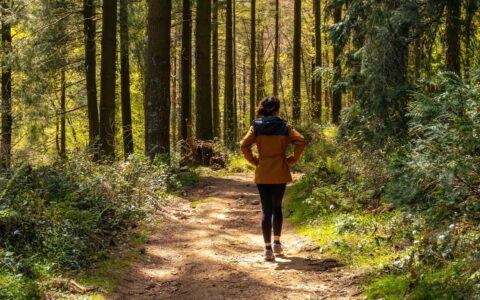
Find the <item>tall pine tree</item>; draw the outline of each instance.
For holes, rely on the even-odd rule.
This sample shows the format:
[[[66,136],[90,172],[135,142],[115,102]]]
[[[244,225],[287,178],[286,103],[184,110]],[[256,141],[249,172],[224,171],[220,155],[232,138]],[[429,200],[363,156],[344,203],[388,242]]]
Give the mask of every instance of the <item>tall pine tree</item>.
[[[192,123],[191,118],[192,90],[192,24],[191,0],[183,0],[182,15],[182,39],[181,62],[181,116],[180,127],[181,139],[186,140],[190,136]]]
[[[211,0],[206,1],[198,1],[197,4],[196,27],[195,38],[195,51],[196,75],[195,86],[196,114],[196,137],[201,140],[213,140],[213,133],[212,99],[211,78],[211,67],[210,63],[211,55],[211,17],[212,9]]]
[[[101,84],[100,107],[100,150],[105,157],[113,158],[115,155],[115,102],[116,72],[116,35],[117,13],[117,1],[103,1],[103,9],[102,14],[103,18],[102,27],[102,40],[101,45],[102,49],[101,66]]]
[[[152,160],[159,154],[169,155],[170,149],[170,73],[171,69],[170,60],[170,50],[171,32],[170,34],[172,1],[170,0],[163,0],[161,1],[149,1],[147,56],[146,87],[145,94],[145,147],[146,153]]]
[[[294,5],[294,26],[293,49],[293,72],[292,93],[293,101],[292,106],[293,118],[294,122],[301,122],[301,8],[302,0],[295,0]]]

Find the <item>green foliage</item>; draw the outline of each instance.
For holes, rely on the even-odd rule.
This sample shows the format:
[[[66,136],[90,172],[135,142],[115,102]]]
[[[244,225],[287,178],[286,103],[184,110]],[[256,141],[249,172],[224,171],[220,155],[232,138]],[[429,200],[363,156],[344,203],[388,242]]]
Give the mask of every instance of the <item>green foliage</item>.
[[[416,93],[414,100],[409,104],[410,130],[410,144],[403,149],[399,154],[393,157],[389,170],[392,177],[388,186],[388,198],[397,203],[417,205],[426,208],[437,217],[455,216],[461,213],[466,218],[472,218],[478,220],[480,216],[479,195],[478,187],[480,183],[480,141],[478,137],[480,132],[480,121],[478,108],[480,104],[480,90],[475,81],[469,82],[462,82],[454,74],[445,73],[424,84],[434,92]]]
[[[423,41],[430,47],[434,43],[437,27],[443,11],[443,1],[420,1],[416,0],[398,1],[382,1],[368,0],[366,1],[353,1],[348,5],[347,16],[344,22],[331,29],[334,40],[338,43],[348,40],[345,36],[352,37],[353,48],[346,53],[344,59],[347,66],[342,85],[346,86],[354,95],[355,103],[349,108],[343,111],[342,122],[340,129],[341,135],[349,137],[363,147],[384,148],[386,144],[396,148],[397,139],[404,140],[407,130],[408,119],[405,114],[408,103],[410,99],[409,91],[415,90],[409,75],[409,45],[416,43],[417,49]],[[422,71],[421,65],[416,65],[415,73],[417,77]],[[343,1],[334,1],[338,3]]]
[[[0,258],[3,262],[0,266],[0,284],[7,293],[18,291],[17,286],[22,286],[26,293],[36,286],[36,281],[59,271],[77,270],[105,257],[104,251],[125,238],[125,232],[138,225],[147,215],[149,211],[164,204],[170,192],[181,187],[183,183],[192,180],[192,176],[177,177],[173,169],[162,163],[151,164],[147,159],[133,156],[128,161],[109,164],[97,164],[81,157],[70,161],[37,168],[24,165],[13,170],[0,172],[0,232]],[[30,298],[26,295],[11,296],[5,298]]]
[[[358,144],[345,136],[340,137],[324,133],[316,137],[306,154],[304,164],[307,174],[290,189],[286,208],[291,220],[298,224],[301,232],[315,239],[324,254],[338,259],[348,266],[367,271],[371,276],[366,285],[366,295],[372,299],[467,299],[480,294],[479,258],[480,232],[475,224],[477,211],[472,208],[478,201],[474,192],[465,183],[478,184],[477,140],[473,140],[478,131],[478,91],[475,85],[462,83],[450,74],[438,78],[430,94],[417,94],[409,107],[410,144],[393,152],[389,146],[375,150],[358,148]],[[456,177],[450,174],[458,174],[466,182],[445,179]],[[398,205],[397,210],[389,201]]]

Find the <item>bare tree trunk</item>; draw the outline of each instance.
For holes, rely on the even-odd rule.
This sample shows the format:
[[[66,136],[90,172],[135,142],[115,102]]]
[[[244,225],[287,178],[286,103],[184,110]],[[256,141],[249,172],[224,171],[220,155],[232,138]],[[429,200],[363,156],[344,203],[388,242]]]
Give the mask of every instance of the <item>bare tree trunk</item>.
[[[294,5],[294,27],[293,50],[293,74],[292,91],[293,101],[292,105],[293,111],[293,121],[298,124],[301,120],[301,8],[302,0],[295,0]]]
[[[218,21],[219,0],[213,0],[212,35],[212,91],[213,113],[213,134],[215,138],[220,138],[221,131],[220,126],[220,114],[219,91],[219,60],[218,27],[219,19]]]
[[[256,102],[255,98],[256,84],[255,74],[256,70],[256,63],[255,59],[256,53],[256,0],[251,0],[251,17],[250,28],[251,26],[250,35],[250,123],[254,120],[256,115],[255,110]]]
[[[234,141],[237,141],[238,137],[238,130],[239,126],[238,117],[238,102],[237,79],[237,59],[236,36],[237,36],[236,29],[236,1],[232,0],[233,27],[233,42],[232,40],[233,48],[233,83],[234,95],[233,99],[234,105],[233,111],[234,123],[235,124],[234,129]]]
[[[245,119],[246,121],[247,108],[246,101],[247,93],[246,89],[247,83],[247,72],[246,68],[247,62],[245,57],[242,72],[242,109],[241,107],[242,115],[242,123],[241,132],[245,131],[246,124]]]
[[[173,38],[173,47],[171,51],[173,58],[172,72],[171,103],[172,101],[171,108],[171,134],[172,132],[171,140],[173,145],[176,145],[177,139],[177,85],[178,81],[177,66],[177,45],[178,27],[175,31],[175,35]]]
[[[10,168],[11,162],[12,138],[12,125],[13,121],[12,114],[12,69],[10,64],[11,63],[5,60],[1,62],[2,71],[1,80],[1,117],[2,115],[1,128],[0,153],[0,167]],[[11,25],[7,22],[2,22],[1,32],[2,38],[2,42],[7,52],[12,51],[12,46]],[[5,11],[10,9],[9,1],[3,0],[0,5]]]
[[[60,158],[65,159],[66,159],[66,89],[65,66],[61,71],[61,81],[60,114],[60,145],[59,154]]]
[[[315,68],[322,68],[322,54],[321,31],[321,0],[314,0],[315,29],[315,48],[316,52],[315,59]],[[312,119],[317,122],[321,124],[322,106],[322,78],[318,78],[315,82],[315,96],[313,104],[312,115]]]
[[[191,115],[192,93],[192,82],[191,80],[192,72],[192,22],[191,1],[189,0],[183,0],[183,6],[182,37],[181,70],[181,88],[182,92],[181,107],[181,138],[184,140],[191,136],[192,127]]]
[[[454,72],[460,75],[461,68],[460,57],[460,30],[461,24],[460,20],[462,0],[447,0],[446,32],[446,67],[448,71]]]
[[[278,89],[279,85],[278,80],[278,75],[279,67],[278,69],[279,59],[279,12],[280,14],[279,7],[279,0],[275,0],[275,33],[274,52],[273,73],[273,94],[277,96],[278,96]]]
[[[472,41],[471,43],[472,38],[475,34],[475,30],[477,27],[473,25],[474,23],[473,21],[478,9],[478,0],[469,0],[468,4],[466,7],[466,15],[464,23],[465,29],[465,65],[464,72],[467,77],[471,74],[471,57],[474,57],[474,50],[472,46]]]
[[[120,45],[121,67],[121,96],[122,118],[123,139],[124,153],[125,159],[134,152],[134,146],[132,126],[131,106],[130,83],[129,49],[128,17],[128,0],[120,0]]]
[[[225,52],[225,80],[224,113],[224,141],[227,146],[232,149],[235,143],[234,136],[235,129],[236,124],[234,124],[235,119],[234,114],[234,89],[233,82],[234,80],[233,75],[234,71],[233,64],[233,41],[232,0],[226,0],[226,24],[225,31],[226,29]]]
[[[170,149],[170,43],[171,37],[170,33],[172,0],[163,0],[161,1],[149,1],[148,33],[147,54],[146,86],[145,95],[145,113],[146,135],[145,145],[146,153],[152,160],[159,154],[163,154],[169,157]]]
[[[195,91],[196,95],[195,99],[196,103],[196,135],[198,139],[205,140],[213,140],[212,99],[211,76],[211,67],[210,63],[211,55],[211,13],[212,9],[210,0],[207,1],[197,1],[196,27],[195,38],[195,56],[196,70]]]
[[[100,150],[105,157],[114,158],[115,154],[115,91],[116,83],[115,79],[116,59],[116,35],[117,13],[117,1],[103,1],[103,19],[102,36],[101,81],[100,110]]]
[[[307,64],[305,60],[304,50],[301,50],[301,61],[303,69],[304,76],[304,80],[306,92],[307,99],[310,100],[311,98],[311,89],[309,80],[310,76],[308,76],[307,68]]]
[[[336,88],[334,88],[333,92],[331,113],[332,113],[331,119],[333,124],[339,124],[340,114],[342,107],[342,92]],[[333,50],[334,52],[333,59],[334,71],[334,75],[333,82],[335,86],[338,83],[341,77],[341,65],[339,59],[342,50],[339,45],[334,44]],[[334,15],[334,23],[338,23],[341,22],[342,14],[342,8],[340,4],[335,8]]]
[[[95,17],[95,9],[94,0],[84,0],[84,24],[85,46],[85,69],[86,83],[87,101],[89,130],[89,147],[93,150],[94,158],[98,158],[98,146],[100,130],[99,127],[99,118],[97,96],[96,67],[96,45],[95,38],[96,34]]]
[[[265,75],[264,64],[264,31],[263,29],[258,33],[259,35],[257,45],[257,68],[256,66],[257,72],[257,76],[256,74],[257,82],[256,92],[257,94],[256,98],[258,102],[259,101],[265,96],[265,82],[264,73]]]

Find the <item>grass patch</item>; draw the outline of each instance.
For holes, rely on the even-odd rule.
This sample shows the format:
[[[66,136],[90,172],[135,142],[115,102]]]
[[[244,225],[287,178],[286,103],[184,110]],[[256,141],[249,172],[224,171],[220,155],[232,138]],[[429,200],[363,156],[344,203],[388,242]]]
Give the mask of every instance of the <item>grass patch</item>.
[[[243,156],[239,155],[235,155],[230,158],[227,170],[232,173],[246,173],[251,172],[255,170],[255,166],[248,162]]]
[[[371,283],[365,293],[369,299],[384,299],[388,300],[392,299],[402,299],[405,295],[410,282],[407,279],[404,275],[387,275]]]
[[[402,227],[398,224],[401,220],[397,212],[381,215],[359,212],[343,212],[330,209],[320,212],[316,211],[307,203],[297,198],[293,199],[291,195],[296,191],[288,191],[285,209],[290,221],[295,224],[300,234],[307,236],[315,241],[325,255],[336,258],[344,264],[356,269],[361,268],[366,271],[382,267],[399,256],[393,249],[400,244],[392,241],[398,233],[397,228]]]
[[[207,197],[209,198],[194,201],[189,204],[193,207],[196,207],[203,204],[211,202],[213,202],[216,200],[212,197]]]

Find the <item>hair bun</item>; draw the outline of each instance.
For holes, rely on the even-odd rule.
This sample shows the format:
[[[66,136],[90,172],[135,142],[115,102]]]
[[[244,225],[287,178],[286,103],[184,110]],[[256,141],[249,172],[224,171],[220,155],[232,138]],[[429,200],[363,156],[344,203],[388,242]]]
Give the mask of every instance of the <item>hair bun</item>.
[[[273,114],[274,112],[279,111],[280,107],[280,100],[275,96],[271,95],[262,99],[259,104],[257,108],[257,114],[261,116],[269,116]]]

